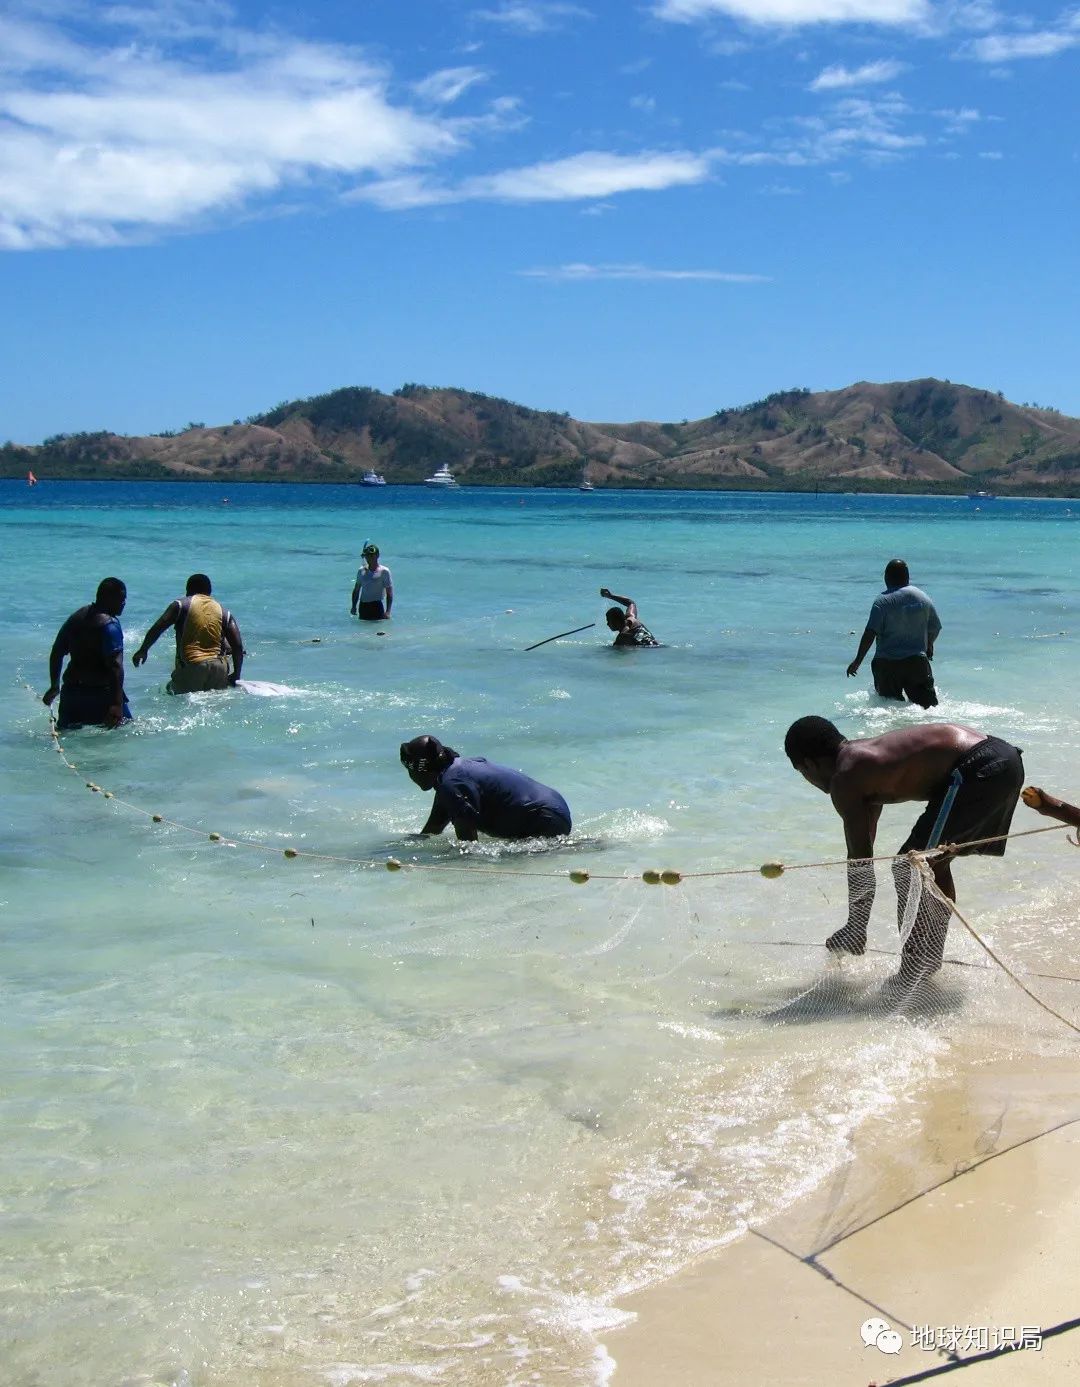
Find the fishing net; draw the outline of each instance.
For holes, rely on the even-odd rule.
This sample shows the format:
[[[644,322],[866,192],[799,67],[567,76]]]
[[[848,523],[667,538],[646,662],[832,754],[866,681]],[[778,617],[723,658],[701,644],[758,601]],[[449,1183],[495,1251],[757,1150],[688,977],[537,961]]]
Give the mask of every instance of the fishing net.
[[[1080,1028],[1080,988],[1063,935],[1027,903],[1004,891],[979,924],[944,894],[933,872],[935,854],[910,853],[876,865],[878,878],[891,874],[895,895],[895,926],[886,923],[891,894],[879,880],[875,907],[870,863],[848,864],[851,910],[847,924],[828,938],[830,959],[810,974],[807,986],[778,987],[775,1002],[752,1006],[747,1013],[766,1025],[816,1032],[816,1067],[801,1113],[808,1149],[828,1145],[828,1130],[845,1095],[852,1108],[862,1106],[863,1121],[845,1126],[830,1174],[799,1199],[760,1200],[751,1224],[800,1258],[812,1258],[990,1157],[1080,1117],[1072,1072]]]
[[[446,1223],[483,1204],[457,1303],[490,1311],[492,1266],[540,1289],[555,1307],[603,1306],[753,1229],[806,1260],[980,1162],[1080,1116],[1075,1090],[1080,981],[1071,957],[1076,895],[1060,827],[1011,845],[1007,864],[975,857],[955,863],[959,910],[938,889],[933,853],[851,864],[844,861],[746,866],[699,873],[606,869],[608,845],[586,837],[561,845],[410,845],[392,862],[318,850],[333,845],[178,822],[131,793],[86,779],[56,738],[56,750],[98,812],[146,830],[139,870],[173,879],[175,854],[183,852],[190,892],[219,884],[210,855],[227,853],[231,889],[239,876],[279,926],[294,916],[328,970],[355,945],[364,968],[344,975],[373,1012],[357,1053],[385,1033],[387,1074],[400,1062],[404,1080],[380,1083],[396,1103],[419,1074],[405,1060],[430,1045],[462,1093],[461,1109],[419,1104],[403,1112],[399,1148],[376,1143],[365,1155],[369,1181],[412,1158],[418,1184],[445,1159]],[[522,1309],[510,1328],[558,1363],[567,1329],[553,1309],[548,1323],[519,1288]],[[530,1161],[462,1157],[480,1116],[496,1133],[527,1132]],[[406,1269],[425,1231],[421,1212],[405,1209],[392,1251]],[[415,1323],[379,1324],[378,1351],[417,1355]],[[490,1382],[512,1382],[510,1345],[490,1350]],[[431,1298],[425,1343],[446,1315],[446,1303],[424,1288],[410,1314]],[[315,1030],[328,1003],[321,992],[308,1021]],[[314,1304],[309,1315],[313,1345],[324,1335]],[[363,1283],[359,1256],[345,1280]],[[306,976],[300,955],[288,976]],[[536,1184],[523,1205],[525,1174]]]

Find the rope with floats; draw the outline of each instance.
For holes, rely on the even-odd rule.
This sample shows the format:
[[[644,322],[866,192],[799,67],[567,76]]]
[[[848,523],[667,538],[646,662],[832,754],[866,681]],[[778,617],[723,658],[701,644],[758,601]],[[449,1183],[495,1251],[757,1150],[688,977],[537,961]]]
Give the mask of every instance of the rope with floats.
[[[852,862],[868,864],[918,858],[920,863],[995,842],[1053,832],[1067,832],[1068,825],[1057,824],[990,837],[963,844],[941,844],[930,853],[884,854],[862,859],[833,859],[787,864],[775,859],[756,867],[730,868],[687,873],[672,869],[647,868],[636,877],[645,885],[677,886],[685,881],[756,875],[774,881],[787,872],[846,867]],[[84,780],[86,790],[152,822],[212,843],[270,853],[278,853],[290,861],[300,859],[358,867],[376,866],[377,860],[287,847],[279,849],[257,840],[184,823],[120,797],[94,781]],[[478,874],[565,880],[581,886],[592,881],[633,881],[636,875],[624,873],[597,873],[584,868],[544,872],[475,864],[445,864],[405,863],[392,856],[381,860],[386,870],[442,873],[467,872],[471,877]],[[77,775],[82,774],[66,753],[54,713],[49,710],[50,735],[54,748],[68,770]],[[1066,840],[1071,846],[1080,847],[1080,832]],[[26,683],[29,693],[37,693]]]

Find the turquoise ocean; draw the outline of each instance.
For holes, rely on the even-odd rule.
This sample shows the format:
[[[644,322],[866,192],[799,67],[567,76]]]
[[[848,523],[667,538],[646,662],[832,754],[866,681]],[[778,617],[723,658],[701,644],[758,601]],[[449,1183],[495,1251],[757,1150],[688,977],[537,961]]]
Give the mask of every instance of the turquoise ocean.
[[[0,851],[4,946],[0,1179],[0,1375],[9,1387],[348,1387],[358,1383],[593,1384],[612,1377],[621,1298],[794,1204],[842,1167],[866,1124],[895,1122],[950,1060],[950,1019],[862,1018],[791,1029],[760,1020],[774,999],[822,970],[821,939],[844,918],[843,872],[688,876],[843,857],[839,819],[783,758],[783,734],[794,717],[820,712],[857,737],[932,717],[966,723],[1020,744],[1031,780],[1080,801],[1079,501],[336,487],[0,483],[4,597],[0,618],[4,825]],[[522,769],[563,792],[575,815],[572,841],[556,846],[416,840],[429,804],[398,765],[398,743],[421,733]],[[54,632],[109,573],[124,579],[131,726],[67,734],[57,755],[41,699]],[[961,903],[986,931],[1042,962],[1067,958],[1080,877],[1062,838],[1022,838],[1003,860],[959,864]],[[865,671],[845,678],[886,560],[897,554],[935,599],[943,624],[935,666],[942,704],[930,714],[875,698]],[[279,685],[276,693],[168,697],[171,632],[134,671],[129,654],[193,570],[205,570],[245,635],[246,677]],[[395,576],[394,620],[380,627],[349,621],[351,583],[369,537]],[[615,653],[603,622],[602,585],[633,597],[664,649]],[[884,811],[879,850],[898,847],[915,813],[902,805]],[[884,882],[871,934],[886,949],[895,936]],[[979,1015],[977,976],[954,998],[952,1017]],[[689,875],[676,887],[641,883],[650,867]],[[525,646],[590,621],[596,627],[526,653]],[[1017,829],[1046,823],[1021,806]]]

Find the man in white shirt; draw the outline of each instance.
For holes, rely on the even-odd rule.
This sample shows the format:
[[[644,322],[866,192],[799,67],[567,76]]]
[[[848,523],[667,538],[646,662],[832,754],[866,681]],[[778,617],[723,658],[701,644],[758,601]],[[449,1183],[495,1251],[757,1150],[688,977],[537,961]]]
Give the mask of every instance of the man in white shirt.
[[[393,586],[390,570],[380,563],[379,547],[369,540],[365,542],[363,549],[364,566],[358,571],[351,598],[351,615],[358,615],[361,620],[378,621],[390,618],[393,600]]]

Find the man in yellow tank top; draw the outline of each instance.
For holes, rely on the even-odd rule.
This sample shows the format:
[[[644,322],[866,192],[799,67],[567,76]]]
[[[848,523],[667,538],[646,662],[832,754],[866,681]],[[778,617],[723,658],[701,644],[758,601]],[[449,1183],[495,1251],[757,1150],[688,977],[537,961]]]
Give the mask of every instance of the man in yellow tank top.
[[[213,598],[210,578],[200,573],[188,577],[185,597],[172,602],[148,631],[140,647],[133,654],[133,664],[137,667],[144,663],[150,649],[165,630],[172,626],[176,633],[176,664],[166,688],[167,692],[175,694],[219,690],[234,686],[240,677],[244,655],[240,632],[234,617]]]

